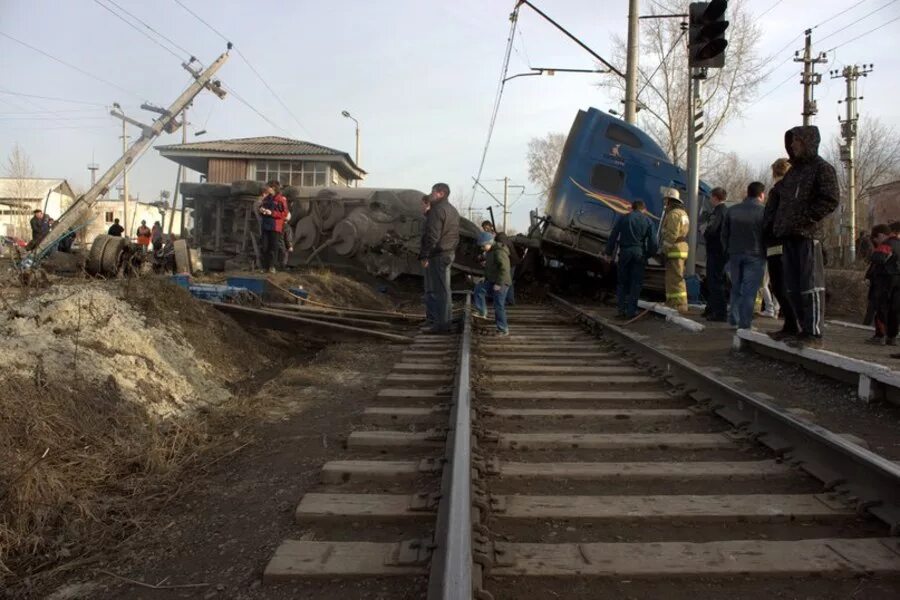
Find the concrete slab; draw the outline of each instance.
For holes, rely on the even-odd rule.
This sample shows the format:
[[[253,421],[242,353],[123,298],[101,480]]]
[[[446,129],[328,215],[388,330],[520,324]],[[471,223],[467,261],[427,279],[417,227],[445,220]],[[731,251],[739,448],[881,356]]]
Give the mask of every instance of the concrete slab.
[[[663,391],[647,391],[639,390],[617,391],[579,391],[557,390],[550,391],[538,390],[492,390],[482,394],[494,399],[531,401],[538,400],[551,400],[602,401],[655,401],[676,400],[679,398]]]
[[[662,449],[685,450],[734,448],[734,443],[722,434],[691,433],[677,434],[653,433],[644,434],[634,433],[621,434],[565,433],[499,433],[498,447],[523,451],[542,449],[568,449],[572,448],[604,450],[623,449]]]
[[[492,374],[487,381],[491,384],[518,384],[523,385],[546,384],[573,384],[626,385],[654,383],[659,383],[659,379],[651,376],[637,375],[532,375],[496,375]]]
[[[704,330],[705,326],[698,322],[684,316],[676,310],[659,303],[655,303],[639,300],[638,303],[639,308],[653,312],[665,318],[667,322],[670,322],[691,332],[700,332]]]
[[[415,388],[386,388],[379,391],[377,397],[380,399],[425,399],[448,398],[451,394],[450,385],[445,388],[427,389]]]
[[[642,423],[651,422],[689,419],[697,416],[693,411],[685,409],[575,409],[569,408],[555,409],[501,408],[485,407],[497,417],[513,419],[595,419],[619,422],[625,421]]]
[[[856,518],[856,512],[830,496],[817,494],[798,495],[750,494],[746,495],[668,495],[646,496],[543,496],[513,495],[499,496],[494,515],[502,519],[582,519],[616,521],[684,519],[694,521],[740,521],[770,522]]]
[[[708,461],[690,462],[581,462],[558,463],[500,462],[500,475],[504,478],[604,481],[626,478],[633,481],[662,480],[750,480],[774,478],[784,479],[797,477],[797,472],[786,465],[769,460],[761,461],[717,462]]]
[[[407,481],[412,480],[424,474],[431,474],[439,472],[442,468],[439,462],[430,460],[411,461],[343,460],[326,462],[321,471],[321,480],[326,483],[340,483],[348,481]]]
[[[303,496],[295,512],[295,517],[298,522],[336,517],[399,518],[426,518],[433,519],[434,509],[428,509],[428,494],[421,497],[417,494],[407,495],[385,494],[350,494],[308,493]]]
[[[495,374],[506,373],[548,374],[599,375],[637,375],[645,372],[645,370],[635,367],[623,365],[621,361],[605,361],[603,365],[586,365],[548,364],[540,365],[524,365],[517,362],[502,362],[486,361],[478,365],[479,369]],[[609,363],[615,363],[609,366],[603,366]]]
[[[380,430],[376,431],[354,431],[348,436],[347,445],[351,448],[364,448],[368,447],[379,448],[442,448],[446,444],[445,435],[438,436],[431,432],[386,431]]]
[[[427,572],[427,564],[415,565],[401,564],[399,559],[404,552],[401,543],[343,542],[322,542],[286,540],[276,550],[274,555],[264,570],[263,579],[264,583],[274,583],[298,578],[392,576],[420,575]]]
[[[649,578],[735,576],[803,576],[820,575],[854,577],[875,574],[895,574],[900,572],[900,542],[895,538],[865,538],[861,539],[821,539],[786,541],[724,541],[701,543],[679,542],[550,544],[510,543],[496,543],[495,548],[503,558],[503,564],[493,566],[491,577],[562,577]]]

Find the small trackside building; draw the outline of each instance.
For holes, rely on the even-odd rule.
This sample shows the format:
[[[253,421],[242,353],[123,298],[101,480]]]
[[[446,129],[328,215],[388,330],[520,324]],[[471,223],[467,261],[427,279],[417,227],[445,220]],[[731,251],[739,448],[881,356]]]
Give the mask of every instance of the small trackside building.
[[[326,186],[347,187],[363,179],[366,174],[351,158],[346,152],[309,142],[274,136],[267,136],[169,145],[155,147],[162,156],[205,176],[206,182],[230,184],[235,181],[246,180],[265,181],[278,180],[284,185],[309,187]]]

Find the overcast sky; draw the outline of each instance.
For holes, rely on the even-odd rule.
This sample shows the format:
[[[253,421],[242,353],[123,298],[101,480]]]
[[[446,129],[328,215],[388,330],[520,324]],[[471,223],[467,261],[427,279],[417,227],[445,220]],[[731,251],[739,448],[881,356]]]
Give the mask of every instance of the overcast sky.
[[[218,76],[273,123],[268,122],[231,96],[222,101],[208,93],[200,94],[190,115],[192,140],[274,135],[290,136],[353,152],[354,125],[340,114],[348,109],[362,125],[362,166],[370,172],[367,185],[427,190],[436,180],[450,183],[454,196],[469,193],[486,135],[514,0],[253,0],[181,0],[234,43],[288,105],[293,116],[261,84],[247,63],[234,53]],[[0,0],[0,30],[107,81],[103,83],[0,36],[0,91],[66,98],[96,105],[46,100],[0,93],[0,157],[5,157],[16,142],[29,154],[40,177],[63,177],[85,189],[89,181],[88,163],[93,159],[104,169],[121,154],[120,125],[103,107],[117,101],[138,118],[142,100],[168,106],[190,79],[176,58],[90,0]],[[619,109],[619,99],[596,87],[595,75],[560,75],[514,79],[507,85],[483,179],[509,178],[534,193],[527,180],[526,151],[528,139],[553,131],[567,132],[578,108]],[[831,53],[825,70],[853,63],[875,63],[875,71],[861,82],[861,114],[874,114],[893,126],[900,124],[896,87],[900,70],[900,20]],[[783,153],[782,131],[800,122],[801,88],[798,77],[781,85],[717,138],[718,147],[735,151],[756,164]],[[628,0],[534,0],[537,4],[605,57],[611,55],[611,36],[625,33]],[[524,6],[520,15],[520,32],[509,73],[526,72],[530,66],[594,68],[592,58]],[[115,0],[120,5],[208,64],[224,49],[224,41],[171,0]],[[860,0],[783,0],[761,20],[761,51],[768,55],[799,38],[772,61],[776,64],[800,47],[803,30]],[[900,16],[898,0],[864,0],[859,6],[815,31],[814,42],[883,6],[887,7],[824,41],[820,49],[830,48]],[[160,190],[172,190],[177,166],[150,150],[130,173],[130,190],[142,200],[157,200]],[[826,140],[837,131],[838,99],[844,96],[843,80],[832,81],[826,75],[817,90],[820,111],[817,121]],[[800,66],[788,60],[761,86],[761,95],[786,80]],[[525,194],[514,208],[513,225],[523,229],[537,196]],[[745,0],[754,14],[762,14],[778,0]],[[160,137],[154,145],[180,142],[180,133]],[[475,206],[486,206],[491,199],[479,193]],[[485,182],[491,190],[501,191],[502,183]],[[203,128],[208,133],[196,139],[192,133]],[[642,1],[646,13],[652,0]]]

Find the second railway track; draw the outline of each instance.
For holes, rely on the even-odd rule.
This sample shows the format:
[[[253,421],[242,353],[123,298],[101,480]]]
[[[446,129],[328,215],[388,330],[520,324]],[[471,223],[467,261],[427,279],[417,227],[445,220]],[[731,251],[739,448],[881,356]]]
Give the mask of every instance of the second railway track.
[[[752,397],[611,325],[595,320],[559,298],[553,305],[513,308],[509,338],[490,336],[487,322],[468,320],[460,336],[421,336],[403,352],[359,426],[347,439],[348,459],[324,465],[321,490],[304,495],[295,515],[306,531],[305,539],[284,541],[265,571],[267,582],[348,578],[403,578],[404,585],[360,591],[358,597],[453,599],[486,598],[895,598],[900,586],[900,467],[790,413]]]

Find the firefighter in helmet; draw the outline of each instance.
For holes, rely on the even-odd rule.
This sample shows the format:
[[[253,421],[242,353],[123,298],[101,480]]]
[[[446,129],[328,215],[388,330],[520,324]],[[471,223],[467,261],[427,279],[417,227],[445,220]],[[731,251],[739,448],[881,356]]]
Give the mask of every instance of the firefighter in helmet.
[[[690,224],[689,218],[678,190],[673,188],[663,188],[662,191],[665,202],[665,215],[661,227],[661,248],[665,263],[665,279],[666,305],[681,312],[687,312],[688,306],[687,290],[684,278],[685,262],[688,256],[689,247],[687,242]]]

